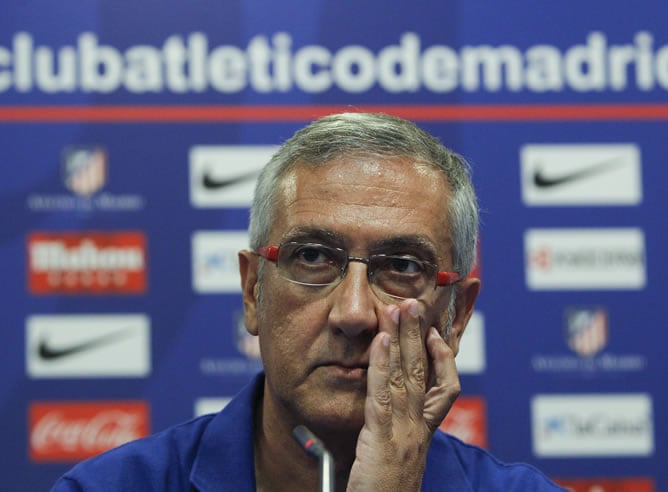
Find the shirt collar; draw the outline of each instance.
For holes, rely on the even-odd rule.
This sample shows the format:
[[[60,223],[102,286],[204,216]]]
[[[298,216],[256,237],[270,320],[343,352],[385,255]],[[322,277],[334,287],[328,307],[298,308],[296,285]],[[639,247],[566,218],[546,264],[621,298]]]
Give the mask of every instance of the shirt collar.
[[[202,437],[190,477],[191,484],[202,492],[225,491],[255,491],[254,436],[254,420],[256,403],[261,399],[264,387],[264,373],[260,372],[233,398],[227,406],[212,419]],[[457,484],[454,490],[472,491],[470,483],[450,439],[442,435],[440,450],[436,452],[433,441],[427,460],[423,485],[432,486],[439,484]]]
[[[255,405],[262,395],[264,383],[264,373],[260,373],[231,400],[227,406],[212,419],[202,437],[190,477],[191,484],[201,491],[234,491],[255,490],[254,441],[254,425]]]

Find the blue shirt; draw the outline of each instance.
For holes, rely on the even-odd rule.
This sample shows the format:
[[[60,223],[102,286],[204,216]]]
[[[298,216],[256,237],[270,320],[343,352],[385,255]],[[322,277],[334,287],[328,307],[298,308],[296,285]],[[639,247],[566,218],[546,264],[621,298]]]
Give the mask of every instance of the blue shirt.
[[[53,486],[52,492],[75,491],[223,491],[238,492],[255,490],[255,475],[253,442],[255,406],[263,391],[264,375],[260,374],[247,386],[218,414],[207,415],[167,429],[152,436],[128,443],[76,465]],[[432,439],[422,486],[423,491],[498,491],[502,492],[525,491],[533,492],[563,490],[552,483],[539,471],[527,464],[504,464],[479,447],[467,444],[438,430]]]

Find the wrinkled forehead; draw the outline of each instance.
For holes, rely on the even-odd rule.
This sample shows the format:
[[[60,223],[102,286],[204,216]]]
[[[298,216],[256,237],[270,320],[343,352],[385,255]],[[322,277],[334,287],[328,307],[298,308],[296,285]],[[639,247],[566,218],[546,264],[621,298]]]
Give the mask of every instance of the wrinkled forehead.
[[[343,227],[352,235],[378,238],[394,235],[419,235],[431,237],[435,244],[449,244],[449,225],[447,208],[449,197],[449,186],[441,170],[431,165],[404,158],[388,158],[375,156],[339,159],[316,165],[298,164],[284,174],[276,191],[274,218],[271,235],[276,239],[288,233],[292,228],[318,224],[334,229]]]
[[[415,179],[425,179],[447,190],[450,188],[447,177],[439,167],[433,164],[410,157],[398,156],[354,155],[332,159],[326,162],[311,163],[302,161],[295,162],[288,167],[279,178],[276,194],[277,201],[290,202],[297,198],[297,194],[313,184],[324,184],[320,181],[325,175],[330,178],[344,178],[348,176],[353,184],[358,176],[371,176],[378,181],[379,186],[392,185],[399,187],[408,180]],[[446,203],[445,196],[443,202]]]

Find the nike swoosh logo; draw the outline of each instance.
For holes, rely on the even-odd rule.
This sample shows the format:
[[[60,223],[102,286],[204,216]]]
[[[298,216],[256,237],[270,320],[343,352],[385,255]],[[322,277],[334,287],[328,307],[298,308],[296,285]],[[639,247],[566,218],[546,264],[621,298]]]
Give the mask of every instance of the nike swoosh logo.
[[[40,340],[37,351],[40,358],[46,361],[56,360],[94,349],[117,342],[131,335],[130,330],[122,330],[111,333],[73,345],[55,348],[50,345],[47,339]]]
[[[202,184],[204,188],[212,190],[215,189],[219,189],[231,186],[243,182],[255,179],[259,173],[259,171],[254,171],[234,177],[218,179],[212,176],[209,170],[204,172],[202,179]]]
[[[537,168],[534,172],[533,181],[535,185],[540,188],[548,188],[576,181],[595,175],[602,174],[624,163],[617,158],[613,158],[605,161],[588,166],[584,169],[565,174],[558,176],[545,176],[544,172],[541,168]]]

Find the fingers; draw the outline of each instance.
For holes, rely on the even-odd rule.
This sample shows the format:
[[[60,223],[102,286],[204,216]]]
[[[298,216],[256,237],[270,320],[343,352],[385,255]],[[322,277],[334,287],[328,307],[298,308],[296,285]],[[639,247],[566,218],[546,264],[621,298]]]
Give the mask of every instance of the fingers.
[[[436,329],[431,327],[426,340],[427,351],[431,361],[434,380],[433,385],[428,389],[425,399],[423,415],[427,424],[432,430],[438,427],[461,391],[461,387],[456,366],[454,353],[438,333]]]
[[[427,356],[421,329],[420,304],[414,299],[405,300],[400,306],[393,305],[386,306],[380,316],[379,331],[388,334],[390,338],[389,351],[389,368],[388,381],[392,404],[391,409],[394,415],[398,418],[410,417],[412,421],[418,421],[422,416],[425,392],[425,364]]]
[[[401,304],[400,321],[398,329],[399,333],[400,359],[400,369],[403,379],[406,398],[406,408],[402,409],[408,412],[409,416],[415,421],[422,418],[424,401],[426,388],[425,383],[426,372],[425,368],[426,356],[426,351],[422,333],[419,303],[414,299],[408,299]]]
[[[380,332],[375,336],[370,349],[370,358],[367,376],[367,391],[365,403],[365,425],[370,431],[386,438],[391,438],[392,427],[391,423],[392,415],[392,393],[390,389],[390,352],[391,336],[385,332]]]
[[[420,386],[421,395],[416,398],[409,397],[418,387],[412,376],[405,375],[409,367],[420,367],[407,362],[408,357],[416,357],[421,361],[424,357],[425,348],[420,336],[419,318],[417,302],[413,300],[413,303],[403,303],[401,307],[394,305],[385,306],[379,317],[379,332],[373,340],[370,351],[370,360],[367,378],[367,394],[365,406],[365,423],[370,428],[388,424],[378,431],[386,431],[391,428],[392,418],[404,419],[409,412],[414,421],[422,414],[422,403],[424,396],[424,386]],[[417,399],[420,407],[412,402]]]
[[[414,422],[425,422],[430,430],[437,428],[460,392],[460,385],[452,351],[434,328],[430,328],[425,342],[422,333],[420,306],[416,300],[408,299],[399,306],[386,306],[380,316],[379,331],[371,346],[367,385],[367,396],[365,414],[367,426],[381,432],[391,432],[393,418],[401,421],[407,417]],[[428,387],[426,379],[429,373],[427,358],[431,361],[431,380]]]
[[[395,306],[387,306],[384,313],[385,316],[380,321],[384,320],[385,329],[390,336],[389,357],[389,380],[390,388],[394,396],[401,395],[404,391],[404,376],[402,372],[400,334],[400,310]]]
[[[365,421],[358,437],[355,461],[352,466],[348,483],[349,490],[418,490],[425,469],[427,453],[433,433],[442,420],[458,393],[459,382],[454,364],[454,354],[432,327],[423,339],[423,324],[422,306],[414,299],[404,301],[400,306],[384,306],[378,315],[379,329],[371,344],[367,377],[367,393],[365,403]],[[427,371],[435,383],[427,389],[425,380]],[[429,360],[433,368],[428,372]]]

